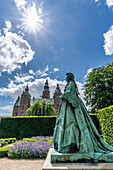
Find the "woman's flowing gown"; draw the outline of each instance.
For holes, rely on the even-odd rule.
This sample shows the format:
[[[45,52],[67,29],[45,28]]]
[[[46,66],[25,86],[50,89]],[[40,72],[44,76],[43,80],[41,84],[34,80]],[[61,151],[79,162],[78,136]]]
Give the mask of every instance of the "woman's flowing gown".
[[[67,84],[64,90],[64,92],[62,96],[62,102],[59,109],[56,121],[56,125],[54,130],[53,141],[54,145],[54,149],[62,153],[74,152],[81,153],[87,153],[89,157],[94,158],[94,159],[101,156],[102,154],[109,153],[113,152],[113,148],[108,145],[101,137],[98,132],[84,104],[78,95],[78,92],[76,84],[74,81],[70,80]]]

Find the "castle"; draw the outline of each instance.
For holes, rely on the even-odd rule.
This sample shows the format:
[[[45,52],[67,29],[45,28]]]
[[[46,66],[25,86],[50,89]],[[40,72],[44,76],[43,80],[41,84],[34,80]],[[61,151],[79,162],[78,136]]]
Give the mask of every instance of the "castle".
[[[30,96],[28,85],[26,87],[24,92],[23,90],[23,94],[22,92],[21,97],[18,96],[18,98],[15,103],[13,108],[13,112],[12,116],[25,116],[26,111],[33,103],[34,102],[37,100],[40,101],[44,99],[46,102],[46,100],[50,100],[51,101],[54,108],[55,108],[56,112],[58,112],[58,109],[60,105],[61,101],[61,99],[57,99],[57,95],[58,96],[62,94],[58,83],[57,84],[56,90],[55,91],[53,95],[53,98],[50,98],[50,93],[49,88],[48,81],[47,78],[44,86],[44,90],[42,96],[39,98],[34,98],[36,97],[31,98],[31,94]]]

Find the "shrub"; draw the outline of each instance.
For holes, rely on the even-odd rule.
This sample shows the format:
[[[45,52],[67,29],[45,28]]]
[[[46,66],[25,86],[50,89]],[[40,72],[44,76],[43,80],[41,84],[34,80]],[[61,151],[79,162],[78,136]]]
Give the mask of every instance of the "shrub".
[[[16,145],[10,149],[9,149],[8,153],[8,157],[11,158],[23,158],[21,159],[30,158],[28,159],[32,158],[30,159],[35,158],[45,158],[47,155],[49,148],[53,147],[52,146],[52,143],[50,143],[47,141],[38,141],[36,142],[23,142]]]
[[[16,138],[3,138],[5,139],[0,139],[0,146],[2,146],[8,144],[9,144],[16,141]]]
[[[32,116],[28,117],[17,117],[5,118],[1,118],[0,129],[0,138],[3,138],[14,137],[18,139],[26,138],[34,136],[51,136],[53,135],[54,125],[55,127],[56,116]]]
[[[7,154],[8,150],[13,146],[7,146],[0,148],[0,157],[4,157],[9,156]]]
[[[108,107],[107,107],[98,111],[97,115],[100,123],[102,134],[104,139],[107,143],[113,147],[113,105]]]
[[[27,138],[23,138],[22,141],[28,142],[32,142],[43,141],[49,141],[47,142],[52,143],[53,139],[53,137],[51,136],[36,136],[38,137]]]
[[[56,120],[56,116],[32,116],[26,117],[22,116],[24,117],[15,117],[5,118],[7,117],[1,118],[0,127],[0,138],[15,138],[20,139],[25,138],[29,138],[33,136],[52,136],[55,125]],[[100,132],[100,128],[96,113],[90,116],[93,119],[94,123],[96,126],[99,132]]]
[[[2,138],[1,140],[0,138],[0,142],[3,141],[7,141],[11,143],[13,142],[11,141],[16,141],[16,138]]]

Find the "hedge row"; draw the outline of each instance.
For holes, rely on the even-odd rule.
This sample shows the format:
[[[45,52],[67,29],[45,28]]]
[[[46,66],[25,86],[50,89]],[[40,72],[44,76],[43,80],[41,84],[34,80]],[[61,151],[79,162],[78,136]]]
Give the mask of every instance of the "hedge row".
[[[31,117],[20,117],[2,118],[0,120],[0,138],[14,138],[14,137],[18,139],[27,138],[35,136],[51,136],[53,135],[53,131],[55,126],[56,116],[37,116],[35,117],[31,116],[33,117],[29,116]],[[100,133],[100,129],[99,125],[98,120],[95,114],[92,114],[91,116],[94,122],[95,123],[98,130]]]
[[[0,139],[0,146],[3,146],[11,143],[16,141],[16,138],[6,138],[4,139]]]
[[[113,105],[108,107],[107,107],[98,111],[97,116],[99,120],[100,124],[103,137],[106,142],[113,147]]]
[[[8,150],[13,146],[7,146],[0,148],[0,157],[7,157],[8,155],[7,154]]]
[[[42,117],[33,117],[29,116],[31,117],[17,117],[5,118],[1,118],[0,125],[0,138],[11,138],[16,137],[14,138],[20,139],[26,137],[24,138],[35,136],[51,136],[53,135],[53,131],[55,124],[56,117],[55,116],[47,117],[46,116]]]

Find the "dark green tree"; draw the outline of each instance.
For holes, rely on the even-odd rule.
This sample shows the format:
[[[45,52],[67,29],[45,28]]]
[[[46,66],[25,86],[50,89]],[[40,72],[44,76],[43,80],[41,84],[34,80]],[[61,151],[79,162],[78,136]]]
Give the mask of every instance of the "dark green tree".
[[[28,116],[50,116],[55,115],[56,111],[52,105],[52,102],[48,100],[47,102],[43,101],[45,100],[39,101],[38,100],[34,102],[30,107],[30,108],[27,109],[26,114]]]
[[[96,112],[96,111],[109,106],[112,105],[113,105],[113,62],[110,64],[106,64],[108,65],[97,68],[93,69],[87,76],[87,78],[85,86],[85,90],[84,92],[86,104],[87,106],[91,106],[92,109],[91,110],[92,112]]]

